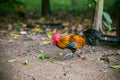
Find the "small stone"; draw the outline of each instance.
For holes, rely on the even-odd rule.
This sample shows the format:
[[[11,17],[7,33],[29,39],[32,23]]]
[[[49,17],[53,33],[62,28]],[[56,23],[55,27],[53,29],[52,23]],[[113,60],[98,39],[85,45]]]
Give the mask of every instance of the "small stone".
[[[28,33],[25,31],[19,31],[21,32],[19,33],[24,35]]]
[[[42,53],[45,51],[41,50],[39,51]]]
[[[64,54],[62,53],[58,54],[61,56]]]
[[[9,40],[8,42],[13,42],[13,40]]]
[[[59,78],[61,77],[57,75],[54,77]]]
[[[28,76],[33,76],[33,74],[31,73],[29,73]]]

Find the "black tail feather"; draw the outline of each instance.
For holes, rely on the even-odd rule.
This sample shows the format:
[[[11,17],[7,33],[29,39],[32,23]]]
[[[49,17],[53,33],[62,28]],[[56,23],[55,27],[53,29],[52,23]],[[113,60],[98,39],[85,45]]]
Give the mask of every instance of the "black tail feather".
[[[100,43],[101,41],[101,36],[100,32],[94,29],[89,29],[85,31],[84,34],[85,39],[86,37],[87,44],[92,46],[96,45],[96,43],[97,39]]]

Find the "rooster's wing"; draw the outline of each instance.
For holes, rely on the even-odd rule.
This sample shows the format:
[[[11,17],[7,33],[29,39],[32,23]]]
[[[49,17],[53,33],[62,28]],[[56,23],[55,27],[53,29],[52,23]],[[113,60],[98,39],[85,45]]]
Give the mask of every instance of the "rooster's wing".
[[[82,37],[78,35],[72,35],[70,38],[70,43],[74,43],[73,42],[76,44],[72,47],[75,48],[82,48],[83,47],[85,43],[85,39]]]
[[[63,49],[68,47],[70,38],[70,36],[66,36],[59,38],[57,45],[58,47]]]

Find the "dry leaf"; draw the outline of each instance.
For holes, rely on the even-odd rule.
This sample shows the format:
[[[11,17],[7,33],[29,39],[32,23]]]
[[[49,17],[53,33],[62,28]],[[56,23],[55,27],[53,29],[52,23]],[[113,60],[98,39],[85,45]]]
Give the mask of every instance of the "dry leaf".
[[[17,61],[13,59],[7,61],[10,63],[13,62]]]
[[[40,28],[37,27],[31,30],[34,32],[42,32],[44,31]]]
[[[109,59],[108,56],[103,55],[100,59],[101,60],[105,61],[109,63]]]
[[[116,51],[117,55],[120,55],[120,50],[118,50]]]

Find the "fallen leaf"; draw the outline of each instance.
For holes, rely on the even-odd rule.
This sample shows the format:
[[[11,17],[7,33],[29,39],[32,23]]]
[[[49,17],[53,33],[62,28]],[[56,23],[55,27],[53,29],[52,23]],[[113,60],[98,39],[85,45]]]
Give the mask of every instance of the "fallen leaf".
[[[39,19],[42,21],[45,21],[45,18],[43,17]]]
[[[111,66],[111,68],[120,69],[120,65],[114,65],[116,66]]]
[[[41,59],[42,60],[48,59],[52,58],[48,55],[42,53],[38,55],[37,58]]]
[[[26,28],[27,24],[23,23],[20,23],[20,25],[24,28]]]
[[[11,59],[11,60],[6,61],[10,63],[12,62],[15,62],[16,60],[15,59]]]
[[[0,30],[0,33],[7,34],[10,32],[4,30]]]
[[[116,52],[119,56],[120,54],[120,50],[117,50]]]
[[[47,35],[50,39],[52,36],[52,32],[47,32],[46,36]]]
[[[28,40],[32,40],[32,35],[26,35],[26,37]]]
[[[52,42],[50,41],[41,41],[40,44],[52,44]]]
[[[28,61],[26,60],[23,64],[24,66],[28,66]]]
[[[64,22],[63,21],[62,26],[66,27],[70,25],[69,24],[68,22]]]
[[[22,35],[11,33],[10,32],[10,36],[15,37],[21,36]]]
[[[108,56],[103,55],[100,59],[101,60],[105,61],[109,63],[109,59]]]
[[[40,28],[36,27],[33,29],[31,30],[34,32],[42,32],[44,31]]]

